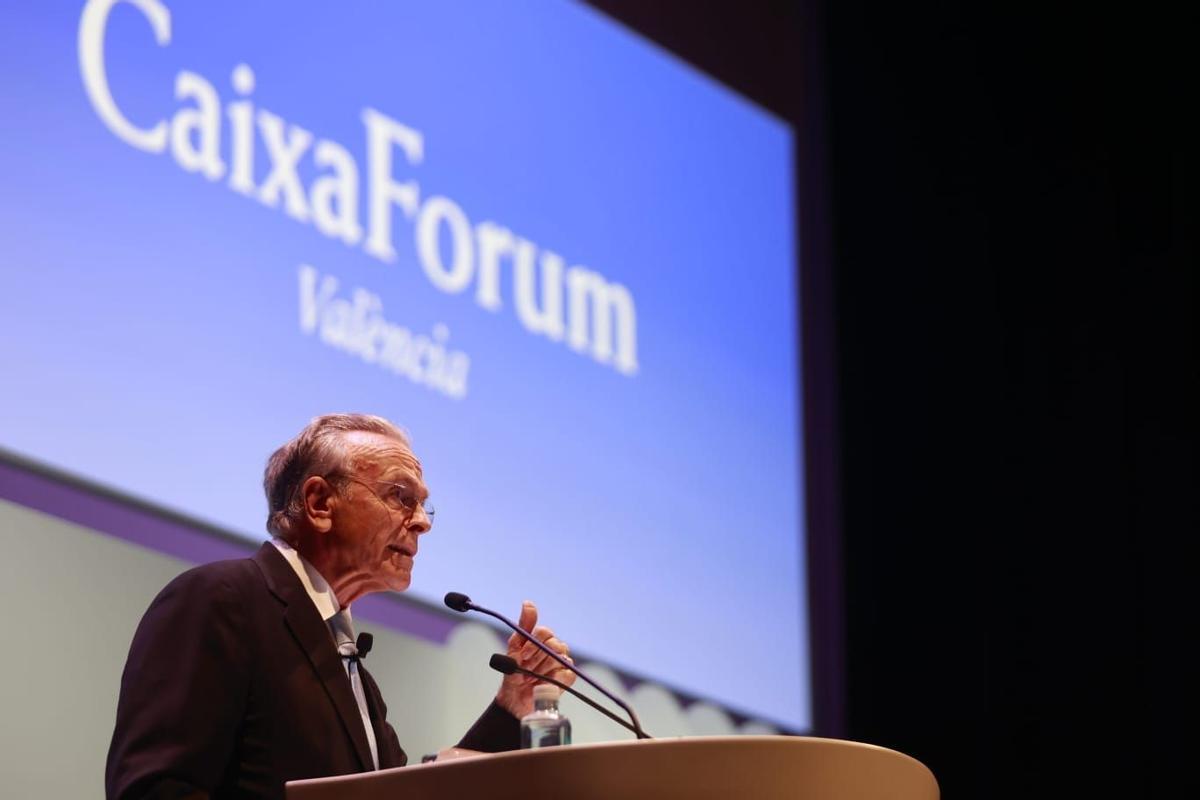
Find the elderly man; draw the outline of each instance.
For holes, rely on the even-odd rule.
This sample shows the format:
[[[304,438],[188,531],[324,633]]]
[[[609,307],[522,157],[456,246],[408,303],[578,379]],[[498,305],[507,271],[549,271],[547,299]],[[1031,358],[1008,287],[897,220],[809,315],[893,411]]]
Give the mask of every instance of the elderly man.
[[[263,481],[269,508],[267,528],[275,536],[248,559],[214,563],[189,570],[172,581],[150,605],[135,634],[124,673],[106,777],[107,796],[114,798],[283,797],[285,781],[402,766],[407,763],[375,681],[358,659],[350,611],[353,601],[371,592],[407,590],[421,536],[431,530],[432,512],[420,465],[403,433],[381,417],[345,414],[319,417],[269,458]],[[519,747],[519,718],[532,709],[532,679],[506,675],[494,700],[457,746],[473,750],[500,751]],[[574,676],[514,634],[507,651],[524,666],[569,682]],[[569,648],[546,627],[536,626],[537,608],[526,602],[519,624],[565,657]]]

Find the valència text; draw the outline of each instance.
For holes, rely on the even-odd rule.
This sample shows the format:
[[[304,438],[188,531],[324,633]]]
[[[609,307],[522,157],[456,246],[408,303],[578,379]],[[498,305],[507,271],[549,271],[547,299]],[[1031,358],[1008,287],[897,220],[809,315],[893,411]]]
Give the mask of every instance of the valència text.
[[[425,157],[424,134],[370,107],[362,110],[366,156],[365,227],[359,210],[361,166],[350,150],[336,141],[319,137],[246,99],[255,91],[255,74],[246,63],[232,69],[231,84],[237,99],[225,104],[223,117],[220,97],[213,83],[198,73],[182,69],[175,77],[175,114],[142,128],[124,116],[110,88],[105,62],[105,40],[110,12],[121,0],[88,0],[82,12],[78,34],[78,53],[84,89],[98,117],[114,135],[134,148],[157,155],[169,151],[180,168],[226,184],[232,191],[253,199],[381,261],[396,262],[393,228],[396,208],[412,225],[417,262],[434,288],[451,295],[473,289],[475,304],[494,313],[502,309],[501,272],[509,266],[512,306],[521,325],[532,333],[563,344],[629,377],[639,369],[635,301],[628,289],[583,266],[567,266],[565,259],[491,220],[472,224],[463,209],[448,196],[424,195],[416,179],[396,180],[393,169],[397,154],[407,167],[418,167]],[[123,0],[140,10],[160,47],[170,44],[172,32],[170,10],[159,0]],[[255,140],[259,138],[271,164],[264,180],[256,183]],[[309,157],[318,174],[306,188],[298,173],[299,165]],[[449,252],[444,253],[438,238],[448,232]]]
[[[320,275],[316,269],[303,264],[299,270],[299,323],[302,332],[316,335],[324,343],[454,398],[461,399],[467,395],[470,357],[465,353],[448,349],[449,328],[441,323],[434,325],[430,335],[416,334],[405,327],[384,320],[381,297],[358,287],[347,297],[338,295],[339,281],[332,275]]]

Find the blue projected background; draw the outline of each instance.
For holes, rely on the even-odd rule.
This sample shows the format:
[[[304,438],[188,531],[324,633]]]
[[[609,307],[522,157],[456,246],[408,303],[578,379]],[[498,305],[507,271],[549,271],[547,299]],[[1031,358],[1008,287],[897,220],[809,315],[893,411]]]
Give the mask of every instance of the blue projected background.
[[[797,336],[792,135],[787,125],[585,6],[562,3],[305,4],[143,1],[21,4],[8,8],[0,36],[2,145],[0,347],[0,446],[255,539],[265,538],[261,474],[266,457],[316,414],[353,409],[386,415],[409,430],[439,511],[435,530],[422,540],[411,593],[436,604],[448,589],[514,614],[527,596],[575,650],[795,730],[811,728]]]

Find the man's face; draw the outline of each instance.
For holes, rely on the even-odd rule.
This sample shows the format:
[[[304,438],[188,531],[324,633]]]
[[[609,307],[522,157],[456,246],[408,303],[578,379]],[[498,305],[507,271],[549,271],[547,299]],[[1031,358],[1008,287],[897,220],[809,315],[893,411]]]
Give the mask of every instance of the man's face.
[[[413,453],[400,441],[378,434],[363,432],[347,433],[345,443],[351,454],[344,474],[346,478],[334,516],[330,544],[337,548],[337,559],[344,574],[352,574],[364,592],[387,590],[405,591],[410,585],[419,536],[430,529],[432,523],[420,505],[429,495],[421,475],[421,466]],[[416,507],[410,511],[403,503],[416,500]]]

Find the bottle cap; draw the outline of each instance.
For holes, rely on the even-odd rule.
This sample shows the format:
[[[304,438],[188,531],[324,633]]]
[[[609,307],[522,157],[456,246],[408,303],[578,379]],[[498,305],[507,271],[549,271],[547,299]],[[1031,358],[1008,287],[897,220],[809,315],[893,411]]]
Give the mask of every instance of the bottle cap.
[[[545,683],[539,683],[533,687],[533,696],[535,700],[550,701],[557,701],[563,692],[557,687],[551,684]]]

